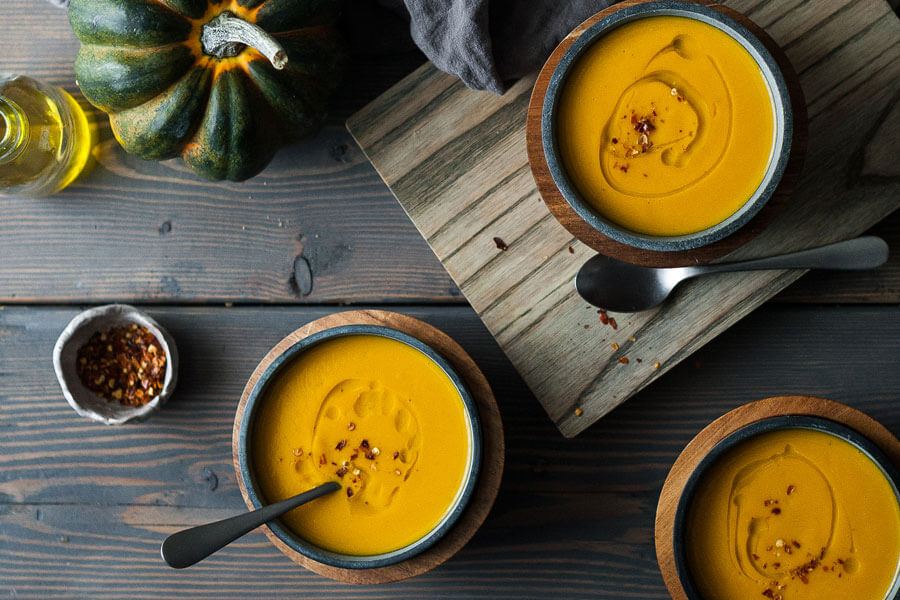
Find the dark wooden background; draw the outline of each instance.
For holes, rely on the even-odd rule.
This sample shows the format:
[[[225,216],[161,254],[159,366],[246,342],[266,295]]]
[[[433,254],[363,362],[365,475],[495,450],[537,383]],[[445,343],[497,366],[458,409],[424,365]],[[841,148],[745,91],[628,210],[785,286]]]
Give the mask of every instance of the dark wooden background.
[[[857,406],[898,434],[900,429],[900,217],[897,212],[873,229],[895,248],[888,265],[869,273],[811,273],[572,441],[559,434],[342,126],[346,118],[425,60],[411,45],[404,21],[368,2],[352,2],[342,25],[355,57],[324,129],[317,137],[282,151],[263,175],[242,184],[213,184],[200,180],[178,162],[150,163],[125,155],[116,145],[98,112],[98,144],[92,169],[62,194],[43,200],[0,197],[0,597],[9,598],[382,598],[667,598],[653,548],[652,525],[658,493],[669,467],[688,440],[708,422],[739,404],[780,393],[820,395]],[[311,574],[287,560],[257,531],[187,571],[169,570],[158,556],[159,543],[171,531],[233,514],[243,507],[231,462],[230,440],[234,410],[247,377],[266,351],[293,328],[349,305],[385,307],[427,320],[457,339],[484,370],[498,398],[507,436],[507,466],[497,504],[482,529],[456,557],[434,571],[406,582],[378,587],[351,587]],[[78,417],[63,400],[49,360],[56,337],[79,309],[109,301],[141,304],[176,337],[182,359],[178,391],[161,412],[144,424],[110,429]],[[78,46],[61,11],[40,0],[1,0],[0,5],[0,69],[41,78],[77,94],[71,64]],[[882,178],[876,185],[896,185],[896,179]]]

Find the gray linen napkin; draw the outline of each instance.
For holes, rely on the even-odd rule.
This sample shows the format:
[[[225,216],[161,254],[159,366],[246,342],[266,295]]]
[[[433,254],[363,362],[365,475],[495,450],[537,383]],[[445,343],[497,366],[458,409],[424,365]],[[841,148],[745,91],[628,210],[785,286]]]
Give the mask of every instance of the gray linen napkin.
[[[502,94],[510,82],[538,69],[563,37],[578,24],[592,14],[611,5],[616,0],[378,0],[382,5],[409,16],[411,34],[414,41],[437,68],[459,77],[470,88]],[[67,6],[69,0],[47,0],[59,6]],[[346,3],[347,10],[353,10],[353,5],[364,0],[351,0]]]
[[[538,69],[563,37],[587,17],[613,4],[616,0],[379,0],[382,4],[397,10],[406,9],[410,17],[410,29],[414,42],[439,69],[458,76],[471,88],[501,94],[510,82]]]

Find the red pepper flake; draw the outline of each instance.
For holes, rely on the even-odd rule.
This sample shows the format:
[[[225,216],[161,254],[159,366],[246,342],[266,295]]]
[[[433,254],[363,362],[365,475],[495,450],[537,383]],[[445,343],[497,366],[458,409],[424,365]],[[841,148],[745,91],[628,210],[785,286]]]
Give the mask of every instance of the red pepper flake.
[[[501,237],[494,237],[493,240],[497,248],[501,250],[502,251],[506,251],[508,248],[508,246]]]
[[[371,452],[368,452],[364,455],[366,459],[373,460],[375,459],[375,454]]]
[[[346,493],[348,498],[353,496],[354,494],[353,490],[352,489],[348,487],[347,489],[346,487]]]
[[[786,491],[787,495],[791,495],[794,490],[795,490],[795,486],[791,484],[791,485],[788,486]]]
[[[611,140],[611,141],[613,144],[617,144],[618,143],[618,139],[614,137]]]
[[[644,117],[638,120],[635,115],[632,118],[632,123],[636,132],[643,133],[647,133],[651,131],[655,130],[655,126],[651,122],[650,118]]]
[[[348,471],[347,467],[342,467],[336,471],[336,475],[341,478],[345,475]]]
[[[130,324],[110,328],[93,334],[77,353],[76,371],[83,384],[100,397],[110,401],[114,400],[126,406],[141,406],[152,400],[162,390],[167,366],[166,355],[155,336],[145,327],[135,324]]]
[[[588,324],[583,325],[584,329],[589,329],[590,327],[590,325]]]
[[[399,455],[399,451],[395,451],[393,454],[393,457],[395,460],[398,459]]]
[[[751,555],[754,560],[759,560],[760,558],[757,554],[753,553]]]
[[[766,590],[762,592],[762,595],[768,598],[773,599],[774,599],[774,592],[770,589],[766,589]]]
[[[363,439],[361,442],[360,446],[367,449],[371,446],[370,445],[367,439]]]
[[[618,360],[619,363],[627,365],[628,363],[629,365],[629,359],[626,357],[620,357]]]
[[[609,324],[609,318],[606,312],[606,311],[601,309],[597,311],[600,316],[601,323],[605,325]]]
[[[773,565],[774,568],[780,568],[781,564],[780,562],[774,562]]]
[[[799,542],[795,540],[794,540],[791,542],[794,547],[799,549],[801,546]]]
[[[349,458],[351,459],[349,460],[354,460],[359,457],[357,452],[354,452]]]
[[[569,245],[568,250],[570,254],[574,254],[574,250],[572,246],[570,246]]]
[[[354,431],[356,428],[356,424],[352,422],[349,422],[347,428],[350,431]]]
[[[322,467],[323,466],[327,464],[327,460],[325,456],[325,454],[321,454],[319,459],[319,463]]]
[[[339,451],[343,449],[346,446],[347,442],[346,440],[340,440],[336,446],[335,449]]]
[[[614,330],[617,329],[617,325],[616,321],[614,317],[609,317],[609,324]]]
[[[819,559],[813,558],[807,563],[791,570],[790,573],[793,577],[799,578],[805,585],[809,583],[808,575],[812,573],[819,565]]]

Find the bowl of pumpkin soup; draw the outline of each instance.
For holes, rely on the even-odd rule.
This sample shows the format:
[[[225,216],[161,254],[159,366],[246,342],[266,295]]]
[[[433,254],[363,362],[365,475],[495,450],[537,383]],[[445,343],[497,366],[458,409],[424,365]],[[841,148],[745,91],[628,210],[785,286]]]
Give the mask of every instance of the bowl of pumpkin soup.
[[[413,336],[385,327],[373,325],[343,325],[314,333],[293,344],[269,364],[251,390],[236,428],[236,462],[249,502],[255,507],[271,504],[328,481],[338,482],[340,490],[300,507],[268,525],[272,533],[290,549],[321,564],[343,569],[370,569],[399,563],[432,547],[458,521],[475,489],[481,464],[482,439],[477,407],[462,378],[440,354]]]
[[[544,96],[540,126],[543,152],[553,183],[572,210],[602,236],[634,248],[662,252],[692,250],[726,238],[751,220],[773,196],[789,163],[794,125],[787,83],[775,59],[756,35],[725,12],[699,3],[667,0],[635,3],[613,10],[577,35],[553,71]]]
[[[854,429],[836,421],[812,415],[785,415],[764,419],[739,428],[723,438],[705,455],[688,478],[677,507],[674,523],[674,556],[677,575],[688,600],[709,600],[737,598],[767,598],[774,600],[886,600],[896,597],[900,586],[900,473],[880,447]]]

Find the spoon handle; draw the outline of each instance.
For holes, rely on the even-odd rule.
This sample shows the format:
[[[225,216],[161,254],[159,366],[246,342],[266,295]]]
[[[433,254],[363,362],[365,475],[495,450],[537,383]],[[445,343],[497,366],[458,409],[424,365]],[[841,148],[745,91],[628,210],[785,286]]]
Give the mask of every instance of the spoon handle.
[[[163,560],[173,568],[184,568],[192,565],[208,556],[259,526],[307,502],[340,489],[340,485],[333,481],[321,485],[298,495],[244,514],[187,529],[168,536],[161,545],[161,553]]]
[[[875,236],[865,236],[819,247],[776,256],[737,262],[706,265],[686,268],[688,277],[709,273],[755,270],[784,269],[826,269],[845,270],[868,269],[878,267],[888,259],[888,244],[882,239]]]

